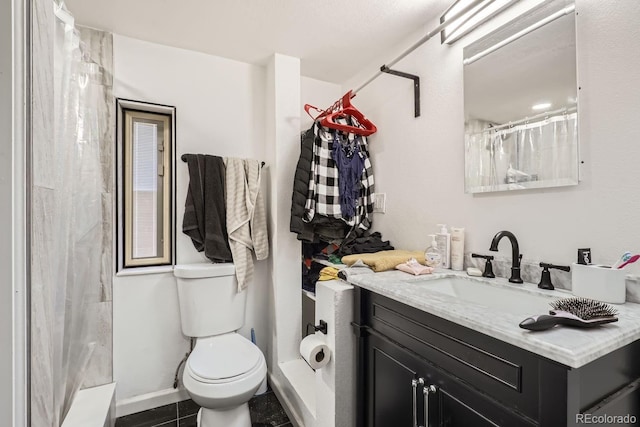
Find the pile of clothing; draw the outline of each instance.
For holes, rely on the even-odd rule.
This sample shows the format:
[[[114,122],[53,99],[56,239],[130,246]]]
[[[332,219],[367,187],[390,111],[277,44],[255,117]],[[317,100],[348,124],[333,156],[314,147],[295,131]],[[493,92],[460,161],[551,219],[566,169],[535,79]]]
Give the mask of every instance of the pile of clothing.
[[[339,270],[316,261],[325,260],[338,265],[342,256],[357,253],[370,253],[394,249],[388,241],[383,241],[379,232],[369,233],[372,223],[374,183],[373,169],[365,136],[325,127],[317,121],[301,135],[301,150],[295,173],[292,200],[290,228],[303,243],[302,277],[304,289],[315,292],[315,281],[335,279]],[[349,124],[358,124],[352,120]]]

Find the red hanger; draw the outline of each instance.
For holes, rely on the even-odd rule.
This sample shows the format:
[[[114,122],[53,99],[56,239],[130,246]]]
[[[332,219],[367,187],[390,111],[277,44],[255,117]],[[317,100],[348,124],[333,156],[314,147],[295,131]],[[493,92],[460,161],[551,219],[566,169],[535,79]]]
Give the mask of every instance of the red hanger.
[[[323,113],[327,110],[325,110],[319,109],[319,108],[309,104],[305,104],[304,107],[304,108],[307,113],[314,121],[323,114],[318,115],[314,117],[310,112],[309,110],[312,109],[318,112]]]
[[[355,96],[350,90],[345,95],[326,110],[322,110],[309,104],[305,104],[304,109],[314,120],[322,119],[321,124],[326,127],[364,136],[369,136],[377,131],[376,126],[368,119],[354,106],[350,102],[351,98]],[[360,123],[361,127],[353,126],[336,122],[335,119],[352,116]],[[314,117],[309,113],[311,108],[321,113],[318,116]]]
[[[369,136],[377,131],[377,127],[361,112],[354,106],[350,103],[350,99],[355,96],[350,90],[342,97],[341,104],[342,108],[327,115],[320,121],[322,125],[330,128],[339,130],[364,136]],[[361,127],[338,123],[334,120],[345,116],[352,116],[360,123]]]

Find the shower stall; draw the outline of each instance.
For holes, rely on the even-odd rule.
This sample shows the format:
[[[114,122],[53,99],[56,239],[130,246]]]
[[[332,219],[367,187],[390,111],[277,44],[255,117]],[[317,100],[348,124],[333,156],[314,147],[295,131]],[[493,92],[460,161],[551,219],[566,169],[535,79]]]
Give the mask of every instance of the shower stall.
[[[110,36],[98,31],[77,28],[72,17],[61,2],[35,0],[33,4],[32,19],[32,92],[31,220],[31,313],[30,396],[32,425],[57,427],[62,424],[79,390],[112,382],[111,353],[112,202],[113,174],[112,158],[113,142],[112,109],[111,42]]]

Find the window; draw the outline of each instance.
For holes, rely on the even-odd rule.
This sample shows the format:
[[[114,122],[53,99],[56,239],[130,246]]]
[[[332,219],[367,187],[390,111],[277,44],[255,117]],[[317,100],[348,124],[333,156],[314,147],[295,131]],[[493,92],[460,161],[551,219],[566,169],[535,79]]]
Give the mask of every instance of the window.
[[[117,149],[118,179],[118,271],[128,268],[170,265],[174,264],[174,214],[173,201],[175,152],[175,108],[173,107],[117,99],[118,119],[118,145]]]

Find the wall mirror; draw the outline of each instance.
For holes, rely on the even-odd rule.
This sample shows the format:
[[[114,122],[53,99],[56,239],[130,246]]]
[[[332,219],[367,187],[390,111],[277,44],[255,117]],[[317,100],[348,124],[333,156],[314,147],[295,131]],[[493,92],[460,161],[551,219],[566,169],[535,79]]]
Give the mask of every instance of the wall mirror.
[[[465,166],[465,192],[472,193],[574,185],[578,184],[577,82],[576,77],[576,40],[574,3],[562,0],[546,2],[470,45],[464,48]]]

